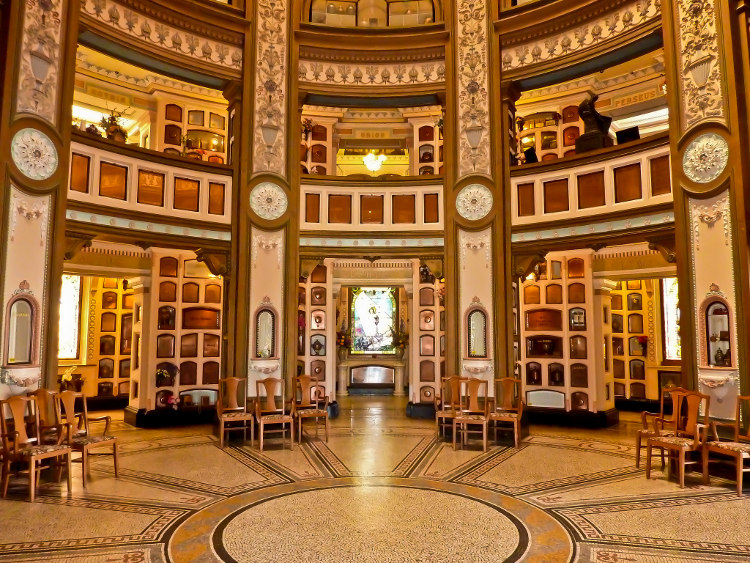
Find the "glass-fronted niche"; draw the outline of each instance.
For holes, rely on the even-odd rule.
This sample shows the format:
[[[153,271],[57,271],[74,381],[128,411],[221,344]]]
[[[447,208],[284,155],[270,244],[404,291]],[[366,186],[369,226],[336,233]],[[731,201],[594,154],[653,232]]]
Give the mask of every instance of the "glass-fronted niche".
[[[398,287],[351,287],[350,327],[351,349],[351,354],[395,354],[399,346],[403,346],[405,336],[399,321],[398,306]]]
[[[336,0],[312,0],[309,18],[310,23],[339,27],[406,27],[431,24],[435,22],[437,14],[432,0],[352,0],[348,1]]]

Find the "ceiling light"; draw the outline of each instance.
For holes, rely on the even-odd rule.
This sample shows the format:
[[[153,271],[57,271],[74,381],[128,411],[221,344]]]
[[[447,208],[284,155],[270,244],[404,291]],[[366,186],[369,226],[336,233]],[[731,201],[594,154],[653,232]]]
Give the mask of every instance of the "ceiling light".
[[[375,172],[381,169],[382,163],[386,160],[386,156],[382,154],[376,155],[373,151],[363,157],[363,162],[365,166],[370,172]]]

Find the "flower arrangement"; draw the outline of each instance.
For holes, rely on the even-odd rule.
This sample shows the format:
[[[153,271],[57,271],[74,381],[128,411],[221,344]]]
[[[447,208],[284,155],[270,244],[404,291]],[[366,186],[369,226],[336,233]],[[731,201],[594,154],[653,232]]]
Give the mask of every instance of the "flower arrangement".
[[[79,374],[75,374],[71,373],[79,366],[73,365],[66,369],[58,378],[59,387],[61,391],[70,390],[81,391],[85,379]]]
[[[350,348],[352,343],[348,331],[341,330],[337,332],[336,343],[338,347]]]
[[[638,341],[641,346],[646,346],[648,342],[648,336],[644,335],[642,335],[637,337]]]
[[[167,399],[167,405],[176,410],[178,409],[178,401],[176,396],[174,395],[169,395]]]
[[[408,344],[409,338],[408,332],[404,330],[399,329],[393,331],[393,344],[394,348],[404,348]]]
[[[100,127],[104,130],[105,134],[108,139],[112,139],[116,141],[125,142],[128,136],[127,132],[122,125],[122,112],[118,112],[114,109],[110,111],[110,116],[103,116],[100,123]]]
[[[310,132],[311,133],[315,124],[311,118],[304,118],[301,124],[301,128],[303,135],[307,136]]]
[[[161,368],[156,370],[156,383],[157,387],[168,386],[172,386],[172,376],[165,368]]]

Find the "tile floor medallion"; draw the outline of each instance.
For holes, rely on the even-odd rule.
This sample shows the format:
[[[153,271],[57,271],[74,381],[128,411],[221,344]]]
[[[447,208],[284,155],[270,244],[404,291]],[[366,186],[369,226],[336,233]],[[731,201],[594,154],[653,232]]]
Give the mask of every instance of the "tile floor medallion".
[[[485,454],[476,440],[455,451],[446,439],[435,440],[434,421],[407,419],[402,398],[351,397],[341,400],[341,416],[332,422],[328,444],[309,427],[301,445],[292,450],[271,438],[264,453],[238,440],[221,450],[210,426],[139,430],[124,423],[119,412],[111,430],[121,442],[121,475],[115,479],[110,458],[93,459],[88,487],[82,490],[79,466],[74,467],[73,494],[44,474],[37,503],[26,502],[25,478],[12,479],[8,498],[0,502],[0,561],[99,562],[137,563],[233,561],[408,562],[472,561],[587,562],[750,562],[750,541],[746,529],[750,507],[750,494],[736,496],[733,482],[716,477],[705,487],[697,474],[689,474],[684,490],[657,468],[651,481],[634,464],[634,434],[638,427],[638,416],[623,412],[620,424],[608,429],[590,430],[535,426],[520,448],[493,445]]]

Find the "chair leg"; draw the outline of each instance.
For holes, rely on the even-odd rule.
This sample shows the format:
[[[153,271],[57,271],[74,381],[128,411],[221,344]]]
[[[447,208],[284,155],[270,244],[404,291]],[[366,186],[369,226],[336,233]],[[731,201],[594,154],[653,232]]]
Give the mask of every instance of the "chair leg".
[[[652,477],[650,475],[651,471],[651,463],[652,451],[652,447],[650,443],[647,443],[646,469],[646,478],[649,479]]]
[[[119,477],[118,472],[118,444],[116,440],[113,444],[113,457],[114,469],[115,477],[117,478]]]
[[[678,455],[678,463],[679,467],[678,468],[679,482],[680,488],[684,488],[685,460],[685,450],[681,448]]]
[[[67,462],[66,461],[67,486],[68,496],[72,495],[72,450],[69,450],[66,456]]]
[[[259,445],[260,452],[263,452],[264,432],[264,424],[262,420],[259,424],[260,424],[260,428]]]
[[[488,434],[488,424],[485,422],[483,425],[483,452],[487,452],[488,446],[487,436]]]
[[[709,472],[709,455],[708,448],[704,447],[702,453],[702,480],[703,484],[708,485],[710,481]]]
[[[289,423],[290,425],[290,450],[294,450],[294,426],[293,421]],[[301,435],[300,438],[301,440]]]
[[[222,448],[223,450],[224,444],[224,433],[225,435],[224,428],[224,422],[220,420],[220,448]]]
[[[301,443],[302,437],[302,417],[298,415],[298,443],[302,444]]]
[[[88,452],[85,446],[82,451],[82,455],[81,459],[82,463],[82,477],[83,487],[86,488],[86,481],[88,466]]]
[[[514,433],[514,444],[515,448],[519,448],[520,434],[520,421],[516,420],[517,421],[514,421],[513,429]]]
[[[10,474],[9,476],[10,470],[10,462],[9,458],[3,459],[2,476],[2,498],[6,498],[9,480]]]
[[[329,431],[329,420],[327,415],[325,418],[325,439],[326,443],[328,443]]]
[[[636,468],[640,468],[640,458],[641,444],[642,438],[640,433],[639,432],[636,436],[636,449],[635,454]]]
[[[454,420],[452,425],[452,429],[453,437],[452,435],[453,442],[453,446],[454,452],[456,449],[456,441],[457,427],[455,419]]]
[[[737,494],[742,497],[742,471],[743,467],[742,458],[742,454],[739,454],[734,460],[737,466]]]
[[[32,456],[29,461],[29,502],[33,503],[35,499],[36,481],[36,459]]]

